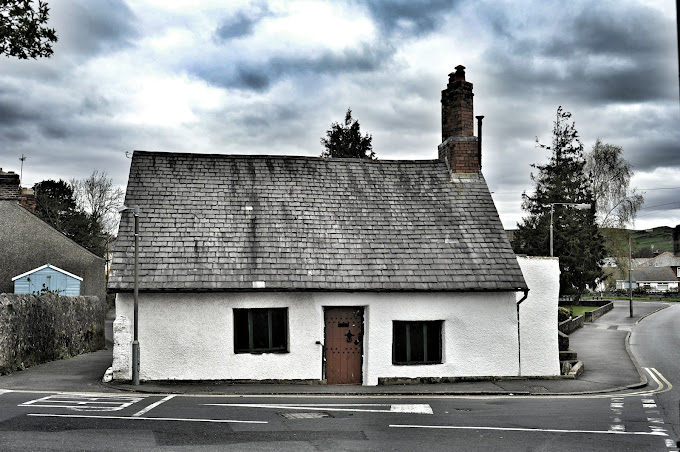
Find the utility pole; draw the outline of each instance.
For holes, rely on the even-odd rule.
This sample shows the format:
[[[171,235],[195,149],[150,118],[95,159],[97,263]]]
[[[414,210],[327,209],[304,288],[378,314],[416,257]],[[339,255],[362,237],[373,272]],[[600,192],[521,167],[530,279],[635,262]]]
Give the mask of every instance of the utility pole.
[[[22,183],[23,177],[23,165],[26,158],[22,152],[22,156],[20,158],[21,163],[20,178],[20,188]]]

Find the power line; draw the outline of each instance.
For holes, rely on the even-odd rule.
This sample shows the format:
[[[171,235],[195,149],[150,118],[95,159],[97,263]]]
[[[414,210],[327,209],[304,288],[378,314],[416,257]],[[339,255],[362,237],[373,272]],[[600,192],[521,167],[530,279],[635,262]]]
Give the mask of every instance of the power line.
[[[680,189],[680,187],[664,187],[660,188],[640,188],[636,190],[644,190],[648,191],[655,190],[669,190]]]
[[[658,207],[675,204],[680,204],[680,201],[673,201],[675,202],[670,202],[661,204],[643,207],[642,207],[638,210],[644,210],[652,208]]]

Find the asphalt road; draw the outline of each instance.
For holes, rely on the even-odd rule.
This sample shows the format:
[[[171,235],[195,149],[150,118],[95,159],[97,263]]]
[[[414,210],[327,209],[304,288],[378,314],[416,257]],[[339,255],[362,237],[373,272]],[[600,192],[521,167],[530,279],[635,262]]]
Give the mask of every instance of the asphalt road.
[[[420,449],[474,451],[668,451],[673,438],[664,431],[666,421],[659,415],[650,417],[654,386],[641,394],[562,397],[403,397],[287,397],[179,396],[123,394],[64,394],[9,392],[0,395],[0,451],[103,451],[232,450],[245,451],[268,450],[297,451],[338,450],[349,451],[382,450],[412,451]]]
[[[669,382],[672,386],[669,390],[655,395],[658,403],[662,410],[665,417],[671,423],[673,432],[676,437],[680,437],[680,415],[679,411],[680,389],[680,305],[673,303],[670,307],[646,317],[639,322],[631,334],[630,341],[631,350],[641,366],[653,368],[660,372]]]

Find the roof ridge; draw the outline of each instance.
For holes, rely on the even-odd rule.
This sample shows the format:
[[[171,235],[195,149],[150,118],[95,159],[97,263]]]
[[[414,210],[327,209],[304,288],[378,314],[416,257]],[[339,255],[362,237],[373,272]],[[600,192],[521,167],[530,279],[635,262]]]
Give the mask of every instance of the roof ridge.
[[[438,158],[426,159],[374,159],[376,160],[357,158],[331,158],[315,156],[280,154],[229,154],[207,153],[187,152],[165,151],[155,151],[133,150],[133,159],[135,154],[169,156],[169,155],[198,157],[207,158],[220,158],[224,159],[231,158],[241,158],[245,160],[268,159],[295,160],[304,160],[334,162],[352,162],[368,164],[395,163],[408,163],[441,162]]]

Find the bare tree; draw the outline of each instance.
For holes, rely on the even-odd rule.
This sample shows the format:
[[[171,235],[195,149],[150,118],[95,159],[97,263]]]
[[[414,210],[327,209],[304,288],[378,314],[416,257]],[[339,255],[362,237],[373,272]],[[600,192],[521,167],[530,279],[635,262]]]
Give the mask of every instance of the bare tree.
[[[79,180],[73,179],[71,182],[78,204],[86,211],[92,221],[101,225],[103,231],[111,236],[115,234],[117,229],[119,218],[117,210],[123,201],[124,197],[123,190],[114,186],[113,179],[108,177],[106,171],[99,172],[98,170],[94,170],[90,176],[84,179]]]
[[[633,173],[630,163],[621,156],[623,149],[619,146],[604,143],[598,138],[591,151],[586,154],[586,165],[585,170],[591,179],[592,189],[596,204],[596,211],[598,223],[601,228],[624,228],[626,224],[634,222],[637,212],[643,204],[644,198],[636,189],[629,186]]]
[[[614,257],[618,268],[626,275],[628,271],[628,233],[625,228],[629,224],[633,224],[638,211],[644,203],[643,195],[634,188],[630,188],[630,181],[634,173],[630,163],[622,157],[622,147],[605,143],[598,138],[591,151],[586,154],[586,165],[585,169],[590,178],[596,207],[597,220],[602,234],[605,239],[605,248],[608,256]]]

